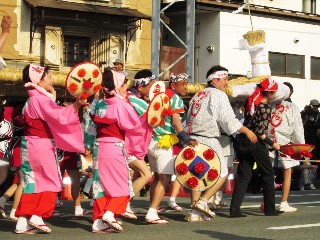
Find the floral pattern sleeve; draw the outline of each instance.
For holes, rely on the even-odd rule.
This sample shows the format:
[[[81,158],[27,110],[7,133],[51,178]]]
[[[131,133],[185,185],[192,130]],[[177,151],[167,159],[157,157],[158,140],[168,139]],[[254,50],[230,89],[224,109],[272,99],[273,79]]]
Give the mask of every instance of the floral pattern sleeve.
[[[246,112],[245,121],[244,120],[244,125],[254,132],[256,135],[260,136],[264,134],[266,134],[271,117],[271,108],[268,104],[264,103],[260,103],[256,108],[253,116],[251,116],[249,112]]]

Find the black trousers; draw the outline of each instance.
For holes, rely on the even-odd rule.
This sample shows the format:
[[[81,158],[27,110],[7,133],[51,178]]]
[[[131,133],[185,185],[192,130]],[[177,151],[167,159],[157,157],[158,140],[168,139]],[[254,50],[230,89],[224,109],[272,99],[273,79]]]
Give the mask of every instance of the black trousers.
[[[239,212],[249,183],[251,179],[252,175],[253,168],[254,162],[256,162],[260,170],[261,179],[262,183],[264,200],[264,208],[265,213],[270,213],[275,211],[275,195],[274,178],[274,174],[271,162],[269,157],[269,153],[264,143],[259,141],[254,145],[256,145],[254,151],[249,153],[245,154],[238,153],[239,165],[237,171],[237,175],[235,181],[235,187],[232,196],[231,204],[230,208],[230,212]]]

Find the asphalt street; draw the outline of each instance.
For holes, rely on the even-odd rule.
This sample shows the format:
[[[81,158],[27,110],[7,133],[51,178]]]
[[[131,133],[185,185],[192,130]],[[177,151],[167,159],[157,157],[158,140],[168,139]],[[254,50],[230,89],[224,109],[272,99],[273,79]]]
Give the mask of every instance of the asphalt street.
[[[138,216],[137,220],[122,219],[124,231],[120,233],[111,233],[101,234],[91,233],[91,217],[76,217],[73,215],[74,209],[72,201],[64,201],[64,206],[58,210],[66,215],[59,217],[52,217],[46,221],[52,229],[52,233],[48,234],[22,235],[14,233],[15,226],[15,222],[5,219],[0,219],[0,240],[19,239],[46,239],[50,240],[57,239],[66,240],[70,239],[85,240],[103,239],[126,240],[130,239],[135,240],[141,239],[148,240],[168,240],[172,239],[179,240],[194,239],[198,240],[207,239],[236,239],[243,240],[258,239],[262,240],[269,239],[306,239],[311,240],[320,238],[320,190],[306,190],[304,191],[292,191],[289,202],[293,206],[298,208],[298,211],[294,213],[284,213],[279,216],[273,217],[267,217],[262,214],[259,209],[260,203],[262,198],[262,194],[247,194],[244,201],[242,212],[248,215],[244,218],[229,218],[229,209],[225,208],[216,211],[217,216],[210,221],[202,222],[195,222],[191,223],[186,221],[186,217],[189,212],[190,205],[188,197],[181,197],[177,198],[177,203],[181,205],[185,210],[181,212],[177,212],[169,210],[159,215],[168,219],[171,223],[164,225],[159,225],[146,223],[144,219],[148,204],[149,197],[137,197],[132,204],[138,210],[143,211]],[[83,200],[83,207],[89,209],[89,200]],[[11,208],[11,201],[4,206],[8,213]],[[277,192],[276,200],[279,204],[281,192]],[[225,195],[226,201],[230,204],[230,195]],[[166,201],[169,197],[165,197],[162,206],[166,206]]]

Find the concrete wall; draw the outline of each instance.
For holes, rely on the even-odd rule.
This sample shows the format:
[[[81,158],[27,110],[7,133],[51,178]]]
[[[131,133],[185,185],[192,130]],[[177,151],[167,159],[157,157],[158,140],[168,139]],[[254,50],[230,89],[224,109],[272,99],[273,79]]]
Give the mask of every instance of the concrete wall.
[[[258,5],[271,7],[283,9],[297,11],[302,11],[302,1],[304,0],[250,0],[251,3],[255,5]]]
[[[237,49],[238,41],[247,31],[251,31],[251,26],[249,16],[245,14],[234,14],[223,12],[217,14],[214,13],[197,16],[197,22],[200,26],[199,31],[199,78],[201,82],[205,82],[205,74],[211,65],[219,64],[228,68],[231,74],[247,75],[247,71],[251,71],[251,64],[250,57],[248,52]],[[320,81],[316,80],[310,80],[310,57],[320,57],[320,26],[302,23],[281,20],[263,17],[252,17],[254,30],[264,30],[266,33],[266,41],[269,51],[283,53],[305,55],[305,78],[301,79],[282,77],[273,77],[281,81],[288,81],[292,83],[295,89],[295,94],[293,98],[299,107],[303,108],[311,99],[316,98],[320,99],[319,93]],[[212,42],[216,49],[211,55],[205,50],[206,46]],[[299,43],[294,43],[294,39],[299,39]]]

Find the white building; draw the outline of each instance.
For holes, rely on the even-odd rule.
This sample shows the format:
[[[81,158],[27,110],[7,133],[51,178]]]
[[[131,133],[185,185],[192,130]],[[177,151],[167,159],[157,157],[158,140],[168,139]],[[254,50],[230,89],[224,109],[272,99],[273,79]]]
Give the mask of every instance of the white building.
[[[266,41],[269,52],[269,58],[273,79],[281,81],[288,81],[294,86],[294,93],[292,99],[301,109],[314,98],[320,100],[320,21],[320,0],[250,0],[250,7],[251,18],[247,9],[241,13],[235,14],[231,13],[247,1],[206,0],[196,1],[195,34],[195,82],[205,82],[206,71],[213,65],[219,64],[228,68],[230,73],[235,75],[250,76],[251,63],[248,51],[241,51],[237,48],[239,39],[247,32],[252,30],[263,30],[266,34]],[[185,6],[179,1],[176,7],[165,14],[171,19],[170,26],[181,39],[185,39],[186,31],[181,25],[185,25]],[[162,44],[177,47],[181,47],[177,41],[165,32]],[[208,50],[212,44],[213,51]]]

